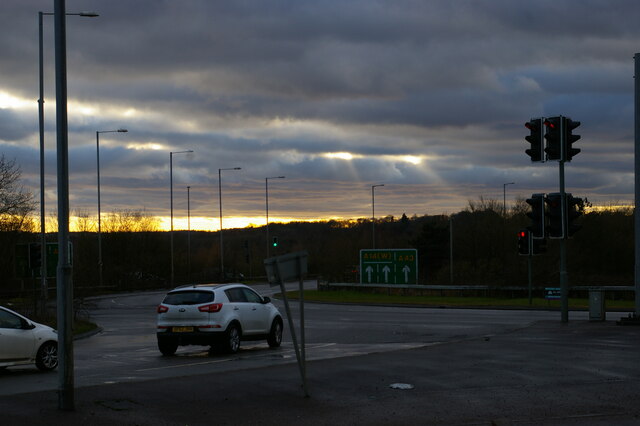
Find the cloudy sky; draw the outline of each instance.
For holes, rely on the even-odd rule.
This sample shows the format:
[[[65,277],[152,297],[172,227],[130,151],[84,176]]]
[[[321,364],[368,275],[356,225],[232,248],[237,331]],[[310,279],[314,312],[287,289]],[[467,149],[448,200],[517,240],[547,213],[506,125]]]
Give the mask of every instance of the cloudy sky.
[[[130,132],[100,134],[102,212],[118,209],[142,210],[161,217],[169,216],[169,151],[193,150],[194,154],[176,154],[173,158],[175,216],[187,216],[187,186],[191,187],[191,214],[214,230],[218,225],[218,168],[242,167],[240,171],[221,171],[225,227],[244,223],[265,224],[265,177],[287,176],[269,181],[269,211],[273,220],[371,217],[371,184],[385,184],[375,190],[375,216],[453,213],[480,197],[502,201],[504,183],[516,182],[506,188],[508,201],[537,192],[558,192],[558,162],[530,163],[524,123],[533,117],[564,115],[583,123],[579,128],[581,153],[566,165],[567,191],[601,205],[633,202],[633,55],[640,50],[640,3],[636,0],[541,0],[534,2],[506,0],[293,0],[287,1],[257,0],[66,0],[67,12],[96,11],[100,18],[67,17],[71,209],[96,215],[96,132],[126,128]],[[39,197],[38,80],[38,11],[53,12],[54,0],[3,0],[0,6],[0,152],[20,163],[25,187]],[[54,36],[53,16],[44,17],[47,212],[56,209]]]

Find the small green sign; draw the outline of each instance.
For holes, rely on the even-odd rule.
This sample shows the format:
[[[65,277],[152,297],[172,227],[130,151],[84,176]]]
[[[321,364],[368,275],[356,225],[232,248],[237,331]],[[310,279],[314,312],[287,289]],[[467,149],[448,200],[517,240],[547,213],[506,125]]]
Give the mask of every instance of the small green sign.
[[[57,242],[48,242],[46,246],[47,266],[47,276],[50,278],[55,278],[57,274],[58,261],[59,257],[59,248]],[[72,242],[69,241],[68,246],[68,255],[69,263],[73,266],[73,247]],[[38,272],[38,278],[40,275]]]
[[[418,257],[416,249],[364,249],[360,251],[360,284],[417,284],[418,270]]]

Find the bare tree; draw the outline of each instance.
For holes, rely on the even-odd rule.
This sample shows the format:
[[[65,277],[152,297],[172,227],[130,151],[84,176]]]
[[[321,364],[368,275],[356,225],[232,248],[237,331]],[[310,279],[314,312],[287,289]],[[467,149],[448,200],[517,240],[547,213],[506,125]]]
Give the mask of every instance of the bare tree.
[[[57,232],[58,230],[58,223],[57,210],[51,210],[48,215],[49,216],[45,219],[46,229],[50,232]]]
[[[468,200],[468,206],[465,210],[472,213],[475,212],[487,211],[491,211],[496,213],[501,214],[502,210],[502,203],[501,203],[495,199],[486,199],[482,196],[480,196],[478,201]]]
[[[530,205],[526,203],[526,199],[519,195],[516,199],[514,204],[511,209],[511,214],[512,216],[519,215],[524,215],[532,210]]]
[[[78,232],[92,232],[96,231],[97,227],[96,222],[89,214],[86,210],[77,210],[75,216],[76,216],[75,227]]]
[[[25,191],[19,182],[21,177],[21,170],[14,160],[7,160],[3,153],[0,157],[0,230],[32,230],[33,224],[28,217],[31,212],[35,209],[35,205],[32,193]]]
[[[116,210],[110,213],[107,218],[103,222],[103,227],[106,232],[151,232],[159,230],[159,220],[156,218],[151,216],[145,211],[138,211],[125,209],[123,210]]]

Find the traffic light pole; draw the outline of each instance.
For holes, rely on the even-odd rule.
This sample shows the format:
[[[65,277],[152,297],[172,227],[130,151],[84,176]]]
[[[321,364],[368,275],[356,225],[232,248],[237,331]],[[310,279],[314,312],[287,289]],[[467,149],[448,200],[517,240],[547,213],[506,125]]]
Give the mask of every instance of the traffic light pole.
[[[533,255],[532,257],[533,244],[531,244],[531,251],[528,257],[528,293],[529,305],[532,305],[532,283],[533,281],[532,276],[532,272],[533,266],[532,261]],[[531,242],[533,241],[531,238]]]
[[[567,263],[567,239],[568,235],[567,222],[567,215],[565,197],[565,182],[564,159],[559,162],[559,180],[561,199],[561,204],[563,232],[563,236],[560,240],[560,277],[561,299],[561,321],[565,323],[568,322],[568,290]]]
[[[635,174],[635,211],[634,215],[635,231],[635,264],[634,268],[635,300],[635,309],[634,314],[636,319],[640,319],[640,214],[638,210],[640,203],[640,53],[634,54],[634,73],[635,77],[634,82],[634,90],[635,94],[634,99],[635,114],[634,112],[635,154],[634,166]]]

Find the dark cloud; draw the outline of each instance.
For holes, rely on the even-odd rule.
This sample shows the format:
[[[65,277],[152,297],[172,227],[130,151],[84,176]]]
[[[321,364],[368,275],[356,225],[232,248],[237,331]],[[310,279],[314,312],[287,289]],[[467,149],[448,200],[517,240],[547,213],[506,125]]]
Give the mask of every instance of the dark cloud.
[[[553,192],[557,185],[557,163],[533,164],[527,158],[524,122],[533,117],[563,114],[581,122],[580,153],[567,168],[569,185],[593,201],[632,200],[633,147],[633,59],[640,33],[636,20],[640,3],[630,0],[540,1],[533,5],[509,0],[353,1],[234,1],[68,0],[67,11],[96,10],[100,18],[67,17],[69,112],[73,205],[94,210],[96,164],[95,131],[127,127],[130,133],[101,136],[101,167],[106,205],[123,209],[143,206],[153,214],[166,214],[170,151],[193,149],[194,155],[176,157],[174,176],[181,186],[192,185],[200,212],[216,211],[217,168],[242,166],[242,172],[228,175],[229,209],[255,216],[261,215],[264,176],[287,174],[278,197],[283,216],[367,215],[369,184],[382,182],[386,185],[380,206],[395,215],[455,210],[481,195],[499,198],[504,181],[518,182],[509,193]],[[52,2],[4,1],[0,18],[1,93],[33,102],[33,106],[0,105],[0,152],[15,157],[23,167],[25,182],[36,191],[38,187],[37,116],[37,11],[53,8]],[[44,18],[48,196],[55,196],[55,140],[53,18]],[[350,152],[354,159],[328,158],[325,153]],[[421,159],[416,165],[402,159],[403,155]]]

